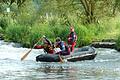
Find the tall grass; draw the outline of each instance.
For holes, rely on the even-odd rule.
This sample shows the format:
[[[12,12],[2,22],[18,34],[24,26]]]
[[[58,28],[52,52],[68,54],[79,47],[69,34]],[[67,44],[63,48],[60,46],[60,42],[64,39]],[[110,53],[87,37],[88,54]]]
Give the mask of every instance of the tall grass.
[[[56,37],[61,37],[62,40],[67,42],[67,37],[70,32],[69,29],[70,26],[67,26],[62,24],[58,21],[56,20],[52,20],[54,21],[50,21],[43,23],[36,23],[31,26],[27,25],[28,26],[24,25],[21,25],[17,23],[16,24],[8,25],[10,26],[6,27],[5,32],[5,40],[10,41],[18,42],[23,44],[26,47],[32,47],[38,40],[39,39],[44,35],[48,37],[52,42],[54,42]],[[120,23],[120,22],[112,20],[108,20],[110,21],[102,21],[101,23],[97,24],[95,24],[83,25],[78,22],[74,22],[73,24],[75,29],[75,31],[78,37],[77,44],[77,46],[81,46],[88,45],[93,41],[101,41],[102,39],[113,38],[117,38],[118,34],[119,34],[120,26],[119,27]],[[41,44],[40,42],[39,44]],[[114,22],[111,22],[112,21]]]
[[[118,36],[116,42],[116,49],[120,51],[120,33],[116,36]],[[119,33],[120,31],[120,23],[119,21],[116,25],[116,28]]]
[[[15,24],[13,25],[8,25],[10,26],[6,28],[5,33],[5,40],[7,41],[11,41],[21,43],[24,45],[29,45],[30,43],[29,42],[30,28],[31,27],[20,25],[16,24],[18,25]]]
[[[116,41],[116,49],[119,50],[120,50],[120,36],[119,36]]]

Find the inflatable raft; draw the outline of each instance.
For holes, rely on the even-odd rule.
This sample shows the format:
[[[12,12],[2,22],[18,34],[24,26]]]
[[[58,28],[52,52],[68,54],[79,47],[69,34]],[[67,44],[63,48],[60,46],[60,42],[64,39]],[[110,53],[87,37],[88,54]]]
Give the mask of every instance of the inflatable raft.
[[[62,59],[66,61],[66,60],[70,62],[80,61],[85,60],[93,60],[96,56],[97,54],[95,48],[93,47],[87,46],[83,46],[85,47],[77,48],[75,49],[74,53],[71,53],[71,55],[63,56],[61,56]],[[40,54],[42,55],[38,55],[36,58],[37,63],[38,61],[43,62],[60,62],[60,58],[59,55],[55,54]]]

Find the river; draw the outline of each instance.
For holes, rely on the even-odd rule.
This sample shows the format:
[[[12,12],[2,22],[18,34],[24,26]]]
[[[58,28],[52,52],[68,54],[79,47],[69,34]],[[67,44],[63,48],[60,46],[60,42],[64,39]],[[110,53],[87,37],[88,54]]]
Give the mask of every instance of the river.
[[[97,55],[95,59],[93,60],[82,61],[74,62],[55,63],[55,62],[50,63],[44,62],[37,62],[35,61],[35,57],[40,54],[44,54],[43,50],[41,48],[40,50],[34,49],[31,52],[24,61],[22,61],[20,60],[21,56],[28,51],[30,50],[19,46],[21,45],[13,43],[8,43],[1,40],[0,41],[0,80],[120,80],[120,53],[113,49],[100,48],[96,48],[97,52]]]

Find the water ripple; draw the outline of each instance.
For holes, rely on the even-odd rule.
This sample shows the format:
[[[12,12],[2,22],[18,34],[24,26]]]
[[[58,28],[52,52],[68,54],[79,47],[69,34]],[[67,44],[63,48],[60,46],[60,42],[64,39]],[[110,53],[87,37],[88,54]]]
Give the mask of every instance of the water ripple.
[[[3,41],[0,41],[0,80],[62,80],[60,79],[67,80],[120,80],[120,67],[119,69],[120,61],[120,53],[113,49],[106,49],[100,48],[96,49],[98,54],[94,60],[83,61],[73,62],[66,62],[62,63],[56,62],[58,63],[52,62],[53,63],[43,62],[37,62],[35,61],[35,57],[40,54],[44,54],[43,50],[41,49],[39,50],[33,49],[29,55],[28,55],[24,61],[20,61],[21,55],[23,56],[26,52],[30,50],[30,49],[19,47],[19,48],[12,45],[16,45],[13,43],[7,43]]]

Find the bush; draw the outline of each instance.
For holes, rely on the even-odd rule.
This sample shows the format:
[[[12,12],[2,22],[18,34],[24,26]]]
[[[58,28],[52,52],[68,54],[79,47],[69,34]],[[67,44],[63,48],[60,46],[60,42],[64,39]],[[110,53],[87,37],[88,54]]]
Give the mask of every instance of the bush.
[[[0,27],[5,30],[8,25],[7,19],[3,18],[1,18],[0,21]]]
[[[116,41],[116,49],[120,51],[120,36],[119,36]]]
[[[0,34],[2,34],[4,32],[2,28],[0,26]]]
[[[25,46],[30,47],[32,47],[38,40],[39,39],[44,35],[48,37],[48,39],[49,39],[53,42],[54,42],[56,37],[61,37],[62,40],[67,42],[67,37],[70,32],[69,33],[69,28],[70,26],[63,25],[58,21],[50,21],[52,22],[40,23],[35,23],[35,24],[31,26],[27,26],[16,24],[11,25],[5,29],[5,39],[8,40],[21,43]],[[97,24],[81,25],[80,23],[76,22],[74,22],[74,25],[73,23],[75,30],[75,31],[78,37],[77,44],[77,46],[81,46],[88,45],[91,43],[95,40],[99,41],[107,37],[108,37],[110,36],[105,36],[109,33],[111,33],[111,29],[108,29],[107,23],[105,24]],[[116,28],[119,28],[119,25],[117,24]],[[41,42],[38,43],[41,44]]]
[[[31,44],[28,42],[29,35],[30,33],[30,29],[29,28],[31,27],[20,25],[10,25],[10,26],[6,28],[5,33],[5,39],[8,40],[15,42],[23,43],[23,44],[27,43]]]
[[[48,26],[50,27],[50,31],[52,31],[53,35],[52,34],[53,38],[61,37],[62,40],[66,41],[67,39],[66,38],[69,32],[69,27],[67,26],[62,25],[58,24],[54,26]]]

